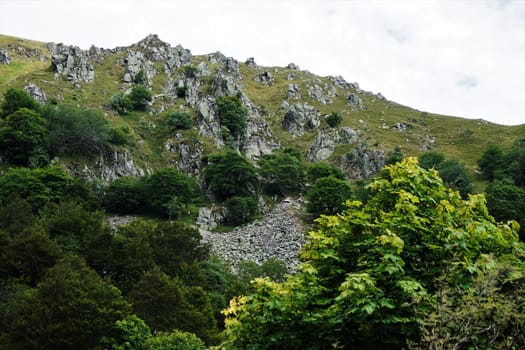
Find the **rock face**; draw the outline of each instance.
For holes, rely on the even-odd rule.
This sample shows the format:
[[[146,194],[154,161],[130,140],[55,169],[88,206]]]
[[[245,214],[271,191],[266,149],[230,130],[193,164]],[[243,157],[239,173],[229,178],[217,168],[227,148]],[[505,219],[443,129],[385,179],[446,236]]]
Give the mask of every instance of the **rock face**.
[[[1,49],[0,50],[0,64],[9,64],[10,62],[10,58],[8,53],[7,50]]]
[[[182,172],[190,176],[198,178],[201,175],[202,163],[203,143],[199,140],[195,140],[191,142],[182,142],[182,134],[177,134],[174,139],[171,139],[166,142],[164,146],[166,150],[176,155],[177,156],[176,167]]]
[[[300,91],[301,89],[299,85],[295,84],[288,84],[288,88],[287,97],[289,99],[300,99]]]
[[[283,127],[287,129],[291,133],[297,135],[302,135],[306,129],[314,129],[320,126],[319,112],[315,108],[306,104],[297,103],[297,104],[292,105],[285,115],[282,123]]]
[[[64,75],[68,80],[76,82],[84,81],[85,82],[92,82],[95,78],[95,73],[93,65],[90,61],[90,56],[89,52],[82,50],[76,46],[67,46],[62,44],[58,44],[54,46],[51,59],[53,69],[60,75]]]
[[[125,66],[125,72],[123,78],[124,82],[130,83],[134,81],[141,70],[144,75],[146,85],[151,87],[153,78],[157,72],[154,65],[152,61],[145,57],[144,52],[132,50],[128,50],[127,58],[124,60]]]
[[[347,104],[354,110],[362,110],[366,109],[366,108],[363,103],[361,98],[356,94],[352,93],[346,95]]]
[[[334,151],[337,145],[346,144],[354,144],[360,140],[358,133],[349,127],[343,127],[339,130],[331,130],[329,129],[319,130],[313,143],[306,153],[306,158],[311,161],[320,161],[328,159]]]
[[[141,176],[145,175],[144,170],[134,164],[134,159],[128,150],[124,149],[123,151],[112,150],[104,153],[96,163],[96,167],[99,173],[98,178],[105,182],[111,182],[122,176]]]
[[[385,164],[385,158],[384,151],[380,150],[370,150],[364,143],[360,144],[354,149],[343,156],[339,160],[339,164],[341,168],[346,174],[349,179],[362,179],[369,178],[381,169]]]
[[[275,208],[262,219],[227,233],[216,233],[201,229],[201,234],[205,243],[210,243],[212,252],[235,265],[244,260],[250,260],[260,264],[273,257],[285,262],[290,270],[294,270],[299,265],[299,253],[306,240],[304,230],[296,216],[301,206],[299,202],[288,199],[275,206]]]
[[[41,88],[34,84],[31,83],[24,86],[24,91],[25,91],[34,99],[42,105],[43,105],[48,101],[44,92]]]
[[[254,80],[257,82],[259,82],[265,86],[270,86],[274,84],[275,82],[275,80],[271,73],[268,71],[264,71],[255,77]]]

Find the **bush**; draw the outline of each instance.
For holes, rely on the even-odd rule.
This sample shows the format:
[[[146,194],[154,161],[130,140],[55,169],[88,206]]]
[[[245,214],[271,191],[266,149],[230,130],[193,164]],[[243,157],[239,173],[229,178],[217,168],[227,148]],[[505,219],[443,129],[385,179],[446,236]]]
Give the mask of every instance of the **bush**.
[[[119,146],[132,145],[134,144],[133,136],[131,134],[131,129],[127,126],[122,126],[124,127],[115,128],[111,128],[109,131],[109,140],[108,140],[111,144]]]
[[[228,151],[228,152],[211,155],[208,159],[208,164],[204,171],[204,178],[209,190],[220,200],[224,200],[234,196],[249,196],[256,193],[259,186],[259,182],[255,167],[245,158],[234,151]]]
[[[391,151],[388,152],[385,162],[387,164],[385,165],[394,164],[403,160],[403,155],[402,150],[400,146],[395,146],[395,148]]]
[[[308,191],[307,196],[308,202],[307,207],[307,211],[317,217],[323,214],[326,215],[334,215],[341,212],[345,207],[345,201],[352,198],[353,194],[350,186],[347,181],[342,180],[331,177],[322,178],[317,180],[312,188]]]
[[[35,112],[39,112],[41,108],[39,104],[34,99],[30,97],[28,93],[23,90],[19,89],[9,88],[4,94],[4,102],[0,106],[2,110],[0,117],[5,117],[16,112],[17,111],[22,108],[26,108]]]
[[[129,111],[133,110],[133,105],[131,99],[126,95],[122,93],[118,93],[112,97],[111,104],[112,108],[117,111],[118,114],[123,115],[127,114],[130,112]]]
[[[187,87],[185,86],[178,86],[176,89],[176,94],[178,98],[182,98],[186,97]]]
[[[4,123],[0,124],[0,153],[11,163],[19,165],[27,165],[30,158],[37,148],[44,146],[48,132],[46,120],[34,111],[26,108],[21,108],[12,114],[8,115]]]
[[[134,177],[121,177],[109,184],[106,190],[104,198],[104,207],[110,212],[120,214],[137,214],[142,212],[144,208],[145,198],[145,191],[143,183],[140,178]]]
[[[50,150],[53,155],[73,155],[91,157],[99,154],[103,147],[110,139],[110,128],[104,116],[98,111],[90,109],[81,109],[77,107],[69,105],[60,105],[47,108],[44,114],[48,122],[49,132],[49,144]]]
[[[441,153],[437,151],[426,151],[419,156],[419,166],[426,170],[428,170],[432,168],[437,169],[441,163],[445,160],[445,156]]]
[[[332,113],[325,118],[325,119],[327,123],[331,128],[335,128],[337,126],[341,123],[343,119],[341,115],[340,114],[336,112],[332,112]]]
[[[238,139],[243,136],[246,128],[246,119],[248,112],[243,106],[241,100],[236,96],[228,96],[224,97],[221,97],[217,99],[218,112],[221,125],[226,128],[228,132],[234,139]],[[224,135],[223,131],[223,137],[227,138],[228,135]]]
[[[171,113],[166,117],[165,122],[166,125],[170,131],[173,131],[181,129],[187,129],[191,128],[192,124],[192,120],[190,115],[186,112],[180,111],[176,111],[178,112]]]
[[[460,192],[461,197],[465,200],[470,192],[472,194],[473,186],[468,176],[465,168],[458,160],[454,159],[450,159],[442,162],[438,167],[439,174],[445,184],[449,187]]]
[[[142,85],[146,85],[147,81],[147,77],[144,71],[145,70],[140,70],[135,76],[133,81],[135,84]]]
[[[288,152],[286,149],[277,151],[269,155],[264,155],[259,161],[259,172],[262,178],[263,190],[266,194],[273,195],[283,195],[296,194],[300,192],[304,181],[304,168],[299,153],[299,158],[292,152]]]
[[[147,110],[149,104],[152,100],[152,96],[150,91],[146,87],[142,85],[134,85],[131,92],[129,96],[134,109],[143,111]]]
[[[309,165],[306,170],[307,178],[308,182],[313,184],[319,179],[325,177],[332,176],[338,179],[343,180],[347,179],[344,173],[339,167],[325,162],[317,162]]]
[[[237,196],[229,198],[225,202],[225,206],[228,213],[226,218],[228,223],[234,225],[239,225],[244,224],[251,221],[255,218],[258,213],[258,203],[256,198],[250,197],[242,197]]]

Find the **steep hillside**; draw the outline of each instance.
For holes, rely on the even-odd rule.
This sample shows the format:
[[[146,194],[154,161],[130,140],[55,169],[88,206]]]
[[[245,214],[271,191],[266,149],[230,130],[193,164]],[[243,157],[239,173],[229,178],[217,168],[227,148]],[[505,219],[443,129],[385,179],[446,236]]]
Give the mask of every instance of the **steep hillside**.
[[[11,87],[28,89],[44,101],[52,100],[101,110],[113,126],[130,126],[135,140],[135,146],[117,150],[88,165],[89,170],[67,159],[62,159],[71,169],[108,182],[122,175],[134,175],[169,164],[190,175],[200,176],[202,166],[202,157],[221,149],[224,143],[217,114],[216,99],[222,96],[239,95],[248,111],[248,125],[244,137],[236,142],[236,147],[250,159],[255,160],[277,148],[290,145],[299,147],[309,161],[326,160],[341,167],[350,179],[369,177],[383,166],[386,153],[399,145],[405,156],[416,155],[430,149],[437,150],[464,163],[474,179],[476,160],[489,142],[506,148],[525,133],[525,125],[511,127],[498,125],[483,121],[444,116],[412,109],[361,89],[357,83],[346,82],[342,77],[319,77],[291,63],[286,67],[262,67],[251,58],[242,63],[219,52],[194,57],[189,50],[163,42],[154,34],[131,46],[105,49],[93,47],[86,51],[60,44],[42,43],[0,35],[0,56],[5,64],[0,64],[0,95]],[[153,100],[148,111],[119,116],[111,107],[112,96],[122,92],[129,92],[138,76],[152,92]],[[188,111],[193,118],[194,128],[173,133],[161,132],[161,126],[167,113],[179,110]],[[333,112],[339,113],[343,119],[337,128],[329,128],[324,118]],[[477,181],[477,190],[483,189],[483,183]]]

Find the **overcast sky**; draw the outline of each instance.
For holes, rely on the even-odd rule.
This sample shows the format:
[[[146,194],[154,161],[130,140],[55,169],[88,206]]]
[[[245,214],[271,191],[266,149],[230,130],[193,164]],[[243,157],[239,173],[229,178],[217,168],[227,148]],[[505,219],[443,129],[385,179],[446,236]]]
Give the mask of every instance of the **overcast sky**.
[[[107,48],[131,45],[153,32],[174,46],[180,44],[196,55],[219,51],[242,62],[253,56],[258,65],[284,66],[291,62],[318,75],[342,75],[348,82],[358,82],[362,89],[382,94],[390,100],[424,111],[471,118],[482,118],[496,123],[511,125],[525,123],[525,0],[461,1],[401,1],[297,1],[241,1],[158,1],[16,0],[0,0],[0,33],[38,40],[74,44],[86,49],[92,45]]]

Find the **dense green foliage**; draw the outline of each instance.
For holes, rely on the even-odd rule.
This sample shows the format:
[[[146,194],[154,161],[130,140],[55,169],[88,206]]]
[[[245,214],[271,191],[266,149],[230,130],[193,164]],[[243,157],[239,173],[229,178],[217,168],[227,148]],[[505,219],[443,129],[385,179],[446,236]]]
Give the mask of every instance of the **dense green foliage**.
[[[22,108],[26,108],[33,111],[37,113],[40,111],[40,105],[34,99],[30,97],[28,93],[23,90],[11,88],[4,93],[4,100],[0,107],[1,110],[0,117],[6,117]]]
[[[234,196],[249,196],[257,193],[259,186],[259,181],[255,167],[245,158],[234,151],[228,151],[224,153],[213,154],[208,159],[208,164],[205,169],[204,174],[204,178],[209,190],[221,201]]]
[[[30,159],[39,149],[42,150],[45,146],[48,134],[47,124],[45,119],[40,116],[37,112],[24,107],[7,116],[4,121],[0,121],[0,154],[10,162],[17,165],[27,165]]]
[[[307,166],[306,171],[306,176],[309,183],[314,184],[318,179],[331,176],[344,181],[346,177],[343,171],[338,167],[334,165],[324,162],[317,162],[311,164]]]
[[[133,110],[133,104],[131,100],[128,95],[121,93],[119,93],[113,96],[112,97],[111,102],[111,106],[117,113],[121,115],[125,115],[129,113],[129,112]]]
[[[129,95],[129,98],[134,109],[136,110],[143,111],[147,110],[149,104],[152,100],[152,96],[150,91],[143,85],[134,85]]]
[[[395,148],[387,153],[387,158],[386,156],[385,164],[393,164],[402,161],[403,157],[403,153],[401,148],[400,146],[396,146]]]
[[[309,234],[309,240],[303,252],[304,263],[299,273],[280,284],[263,278],[256,281],[254,294],[234,299],[226,312],[228,341],[224,349],[250,348],[255,349],[281,348],[292,349],[330,349],[335,345],[342,348],[396,349],[409,346],[425,348],[486,347],[490,344],[499,349],[510,342],[519,347],[525,345],[521,330],[525,324],[522,287],[525,265],[525,247],[518,242],[515,227],[497,223],[489,216],[482,196],[473,196],[466,200],[446,188],[436,172],[428,172],[417,166],[411,158],[386,168],[387,177],[371,182],[372,195],[367,203],[347,201],[347,209],[337,216],[325,216],[318,219],[318,229]],[[503,312],[494,314],[494,318],[484,317],[485,309],[475,307],[483,296],[477,292],[481,282],[492,274],[499,276],[491,285],[490,301],[499,308],[513,310],[511,317]],[[455,322],[445,322],[449,316],[455,316]],[[483,332],[487,327],[495,331]]]
[[[332,112],[332,113],[325,118],[325,119],[327,123],[331,128],[335,128],[336,127],[341,123],[343,119],[341,115],[340,114],[336,112]]]
[[[192,119],[188,112],[178,111],[169,114],[166,116],[165,123],[169,131],[175,131],[181,129],[189,129],[192,125]]]
[[[240,225],[251,221],[257,216],[258,212],[258,202],[256,198],[250,197],[245,197],[235,196],[227,199],[224,203],[227,213],[226,222],[232,225]]]
[[[90,109],[81,109],[77,107],[69,105],[59,105],[57,106],[50,106],[45,109],[44,116],[47,120],[49,131],[49,150],[53,156],[73,155],[91,157],[98,155],[102,150],[104,145],[110,140],[110,128],[105,118],[100,112]]]
[[[234,141],[238,141],[244,134],[246,127],[246,123],[247,111],[245,107],[243,107],[241,100],[236,96],[225,96],[217,99],[217,105],[221,126],[226,128],[225,132],[223,132],[223,138],[228,139],[232,137]]]
[[[311,213],[315,217],[322,215],[333,215],[342,211],[344,207],[344,203],[348,200],[352,198],[353,195],[351,187],[347,181],[338,179],[332,176],[331,176],[318,179],[313,186],[307,193],[306,195],[308,202],[307,207],[307,211]]]
[[[130,311],[130,306],[122,297],[118,289],[106,283],[78,257],[68,256],[59,261],[54,267],[50,269],[44,278],[35,289],[17,299],[7,313],[3,321],[2,343],[5,348],[14,349],[92,349],[100,345],[100,339],[103,335],[112,333],[116,321],[128,315]]]
[[[258,163],[263,192],[270,195],[276,195],[283,196],[297,194],[301,192],[304,181],[304,167],[300,153],[294,152],[290,149],[286,149],[275,151],[271,154],[262,156]]]

